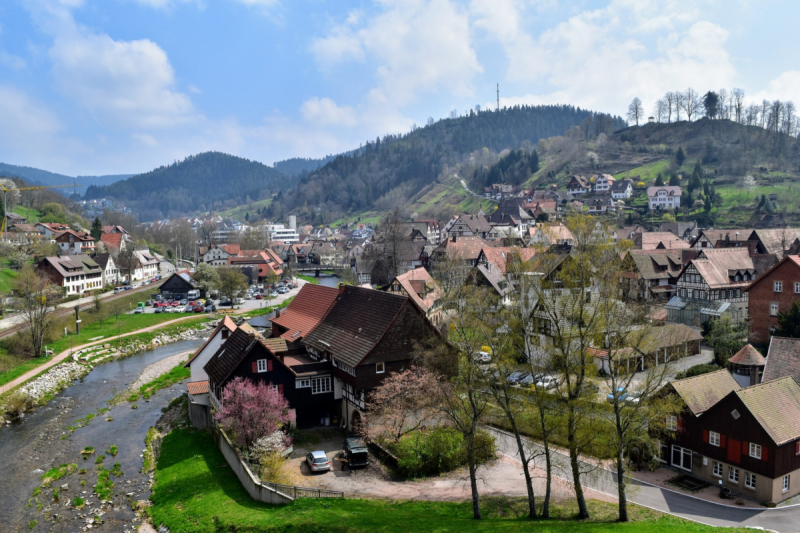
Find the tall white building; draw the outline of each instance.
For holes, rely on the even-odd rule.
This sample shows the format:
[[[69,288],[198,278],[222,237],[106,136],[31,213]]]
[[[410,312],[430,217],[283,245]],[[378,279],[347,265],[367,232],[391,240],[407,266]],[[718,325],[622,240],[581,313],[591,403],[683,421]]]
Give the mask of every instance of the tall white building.
[[[267,227],[270,243],[275,241],[290,244],[299,242],[299,235],[294,228],[287,228],[282,224],[274,224]]]

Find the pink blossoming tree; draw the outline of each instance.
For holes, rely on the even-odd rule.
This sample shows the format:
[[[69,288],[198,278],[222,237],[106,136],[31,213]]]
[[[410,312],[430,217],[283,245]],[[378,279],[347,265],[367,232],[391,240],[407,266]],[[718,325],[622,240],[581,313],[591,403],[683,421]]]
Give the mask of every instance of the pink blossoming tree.
[[[288,402],[280,392],[262,383],[255,384],[248,379],[238,377],[227,384],[222,393],[222,410],[215,415],[220,425],[232,438],[241,449],[247,449],[260,438],[272,434],[291,421]],[[291,444],[287,436],[286,445]]]

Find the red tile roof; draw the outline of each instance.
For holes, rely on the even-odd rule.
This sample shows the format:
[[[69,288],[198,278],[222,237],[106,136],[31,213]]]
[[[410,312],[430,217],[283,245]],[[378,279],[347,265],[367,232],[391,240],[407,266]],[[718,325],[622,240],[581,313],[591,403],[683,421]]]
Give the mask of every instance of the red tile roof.
[[[237,327],[233,320],[226,314],[223,319],[219,322],[217,326],[201,347],[197,349],[190,359],[185,363],[184,367],[189,367],[191,363],[206,347],[209,343],[218,333],[224,326],[231,332],[235,331]]]
[[[748,344],[728,360],[729,362],[734,364],[750,366],[762,366],[766,363],[765,359],[752,345]]]
[[[105,233],[101,235],[100,240],[103,243],[107,246],[119,250],[121,247],[122,240],[124,235],[120,233]]]
[[[297,342],[319,323],[337,297],[339,292],[337,288],[322,286],[306,283],[286,309],[281,312],[281,316],[272,318],[271,322],[288,330],[279,336],[289,342]]]
[[[190,395],[204,394],[209,392],[209,380],[204,380],[206,381],[192,382],[187,383],[187,387]]]

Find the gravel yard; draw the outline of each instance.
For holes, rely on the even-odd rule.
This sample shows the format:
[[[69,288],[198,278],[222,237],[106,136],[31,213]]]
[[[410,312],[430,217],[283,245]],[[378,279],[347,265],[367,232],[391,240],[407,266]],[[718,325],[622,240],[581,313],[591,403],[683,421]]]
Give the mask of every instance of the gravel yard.
[[[367,468],[350,470],[339,457],[345,432],[338,428],[320,428],[301,432],[301,437],[289,459],[289,466],[286,470],[293,474],[292,483],[301,486],[317,487],[344,492],[346,497],[355,497],[460,501],[471,498],[468,472],[462,469],[434,478],[410,481],[395,481],[376,457],[370,455],[370,464]],[[482,496],[498,495],[513,496],[527,496],[524,477],[520,462],[501,454],[493,463],[479,470],[479,489]],[[316,450],[324,450],[332,462],[332,471],[324,473],[311,473],[304,461],[307,453]],[[553,499],[573,498],[574,494],[571,484],[563,479],[554,477],[552,485]],[[535,496],[542,497],[545,487],[545,472],[539,468],[533,471]],[[603,493],[585,489],[588,498],[606,501],[616,501]]]

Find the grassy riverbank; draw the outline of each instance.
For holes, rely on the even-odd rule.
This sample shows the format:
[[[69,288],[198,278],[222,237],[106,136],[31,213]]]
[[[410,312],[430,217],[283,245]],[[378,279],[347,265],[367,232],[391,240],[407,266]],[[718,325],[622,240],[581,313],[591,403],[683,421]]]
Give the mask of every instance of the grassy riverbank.
[[[674,531],[698,533],[711,533],[720,529],[697,524],[634,505],[630,509],[632,523],[615,524],[616,505],[590,500],[593,520],[580,522],[573,519],[577,509],[572,501],[555,503],[552,511],[555,518],[544,521],[525,520],[525,501],[521,498],[482,498],[485,520],[478,521],[471,519],[471,503],[347,499],[337,500],[300,499],[286,506],[269,506],[252,500],[229,467],[208,433],[190,429],[179,429],[164,437],[156,467],[152,507],[148,511],[156,528],[163,524],[173,531],[189,532],[244,531],[408,532],[425,531],[447,532],[498,531],[564,532],[571,531],[591,532],[622,531],[650,533]],[[722,529],[722,531],[746,531],[742,529]]]
[[[298,275],[297,278],[298,278],[312,284],[319,284],[319,282],[317,278],[310,276],[302,275]]]

